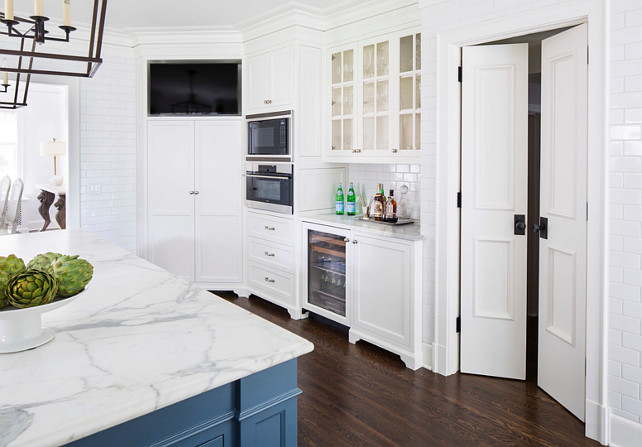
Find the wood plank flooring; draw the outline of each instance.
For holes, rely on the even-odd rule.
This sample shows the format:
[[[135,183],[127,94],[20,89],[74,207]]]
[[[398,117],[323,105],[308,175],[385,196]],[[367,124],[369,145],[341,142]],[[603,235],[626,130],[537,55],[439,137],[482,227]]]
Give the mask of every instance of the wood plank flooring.
[[[346,333],[317,319],[291,320],[287,311],[259,298],[239,298],[228,292],[215,292],[220,296],[258,315],[311,341],[316,346],[313,352],[299,358],[298,367],[299,386],[303,391],[298,404],[299,447],[382,446],[420,447],[426,446],[597,446],[601,444],[584,437],[584,425],[530,381],[525,382],[461,374],[444,377],[423,369],[414,372],[406,368],[397,356],[363,341],[351,346]]]

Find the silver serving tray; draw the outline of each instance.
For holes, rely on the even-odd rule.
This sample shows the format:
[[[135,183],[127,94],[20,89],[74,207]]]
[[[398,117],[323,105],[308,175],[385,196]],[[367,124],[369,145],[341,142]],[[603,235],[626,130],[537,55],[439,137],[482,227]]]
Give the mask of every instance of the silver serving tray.
[[[377,224],[393,226],[412,224],[414,223],[414,219],[403,219],[399,218],[397,222],[393,223],[389,222],[381,221],[374,220],[373,218],[361,217],[360,220],[371,222]]]

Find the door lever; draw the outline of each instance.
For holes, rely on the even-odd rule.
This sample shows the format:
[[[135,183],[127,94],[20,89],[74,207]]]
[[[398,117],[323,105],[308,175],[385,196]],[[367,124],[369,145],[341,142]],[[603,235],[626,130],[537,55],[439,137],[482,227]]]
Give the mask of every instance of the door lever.
[[[543,217],[540,217],[539,221],[539,225],[534,223],[533,227],[533,231],[537,233],[539,233],[540,238],[545,239],[549,238],[548,237],[548,219]]]
[[[514,235],[525,235],[526,223],[525,215],[521,214],[517,214],[515,215],[514,216]]]

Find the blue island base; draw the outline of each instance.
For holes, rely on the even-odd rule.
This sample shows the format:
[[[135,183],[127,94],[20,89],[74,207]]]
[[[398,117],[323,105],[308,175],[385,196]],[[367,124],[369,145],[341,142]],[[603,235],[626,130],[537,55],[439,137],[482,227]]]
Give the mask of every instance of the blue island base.
[[[148,414],[70,443],[67,447],[144,447],[189,447],[295,447],[297,443],[297,396],[302,392],[297,386],[297,359],[286,362]]]

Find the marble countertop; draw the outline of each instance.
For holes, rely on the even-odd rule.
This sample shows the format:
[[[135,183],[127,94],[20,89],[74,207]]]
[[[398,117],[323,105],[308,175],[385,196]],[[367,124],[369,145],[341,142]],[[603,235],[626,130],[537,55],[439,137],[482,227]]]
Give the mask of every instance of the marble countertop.
[[[303,215],[299,218],[306,222],[331,225],[337,227],[355,230],[365,231],[389,237],[413,241],[425,239],[420,232],[420,223],[417,221],[411,224],[399,225],[388,225],[362,220],[361,217],[355,216],[339,215],[327,213],[315,213]]]
[[[309,352],[314,348],[311,343],[167,272],[126,251],[81,230],[66,230],[0,237],[0,255],[15,253],[27,262],[36,254],[49,251],[80,255],[95,266],[94,278],[85,291],[66,306],[43,315],[43,326],[54,328],[56,334],[54,340],[36,349],[12,354],[0,354],[0,446],[58,446],[86,436],[252,374]]]

